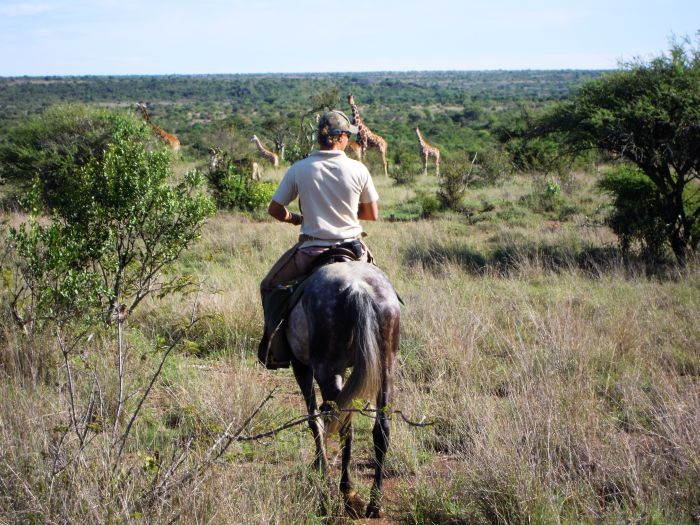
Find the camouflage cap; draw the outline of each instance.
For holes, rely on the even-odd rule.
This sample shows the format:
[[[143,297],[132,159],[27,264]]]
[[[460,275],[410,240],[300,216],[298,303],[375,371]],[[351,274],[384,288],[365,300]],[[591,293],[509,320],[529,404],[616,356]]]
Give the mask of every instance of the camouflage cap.
[[[333,110],[323,114],[319,121],[319,129],[327,126],[331,135],[338,135],[344,132],[355,134],[358,132],[358,127],[353,124],[346,114],[341,111]]]

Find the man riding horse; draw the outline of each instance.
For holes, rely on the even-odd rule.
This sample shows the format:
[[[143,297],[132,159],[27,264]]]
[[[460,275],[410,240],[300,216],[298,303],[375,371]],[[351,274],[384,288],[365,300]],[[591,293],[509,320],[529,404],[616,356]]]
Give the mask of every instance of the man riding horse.
[[[363,164],[346,156],[345,151],[351,135],[357,133],[358,129],[342,111],[329,111],[319,119],[317,137],[321,150],[314,151],[306,158],[293,164],[285,174],[268,207],[268,213],[277,220],[302,226],[298,242],[277,261],[261,283],[261,293],[264,310],[269,310],[269,299],[274,289],[309,272],[329,250],[339,247],[355,255],[355,259],[365,261],[371,260],[371,256],[361,239],[363,232],[359,220],[378,220],[378,196],[369,172]],[[282,330],[277,330],[266,321],[263,337],[259,346],[258,357],[267,368],[289,367],[290,352]],[[298,197],[301,214],[292,213],[285,207]]]

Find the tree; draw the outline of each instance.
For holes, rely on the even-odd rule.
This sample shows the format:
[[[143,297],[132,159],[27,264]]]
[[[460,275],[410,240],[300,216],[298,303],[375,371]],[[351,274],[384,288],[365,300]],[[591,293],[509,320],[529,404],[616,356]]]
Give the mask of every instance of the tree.
[[[100,158],[96,157],[73,171],[61,205],[53,205],[51,220],[40,218],[42,210],[37,183],[31,220],[11,232],[11,240],[17,251],[16,265],[19,275],[13,301],[15,318],[25,327],[39,320],[49,320],[60,324],[86,317],[100,317],[109,324],[117,314],[126,317],[151,293],[166,294],[182,287],[183,281],[177,276],[169,276],[163,273],[199,235],[204,221],[215,210],[211,199],[203,192],[204,178],[197,172],[189,172],[180,183],[173,183],[168,152],[162,148],[151,151],[139,138],[142,124],[116,116],[111,141]]]
[[[278,115],[274,115],[265,120],[262,124],[262,126],[269,134],[275,144],[275,148],[281,160],[285,161],[285,149],[292,131],[292,128],[288,120]]]
[[[113,137],[117,123],[117,115],[113,112],[77,104],[52,106],[42,114],[22,122],[10,130],[7,137],[0,144],[0,176],[17,182],[26,189],[38,176],[43,201],[50,206],[71,206],[70,199],[74,192],[70,189],[74,173],[90,161],[101,159]],[[133,137],[143,142],[152,141],[152,134],[145,125],[140,127],[132,126]],[[139,121],[133,115],[129,118],[135,124]],[[123,121],[130,117],[118,116]]]
[[[623,66],[621,70],[585,84],[567,101],[557,106],[534,125],[526,135],[531,138],[557,137],[575,154],[590,148],[605,151],[637,167],[649,181],[653,190],[654,210],[658,211],[660,234],[681,265],[685,264],[690,253],[697,249],[700,236],[700,199],[698,192],[700,161],[700,50],[687,40],[680,43],[674,42],[669,52],[647,62],[639,60]],[[607,190],[616,193],[616,188],[626,192],[629,187],[618,184],[608,185]],[[616,224],[624,224],[617,213]],[[648,216],[643,224],[650,224]],[[646,206],[642,200],[637,206]]]

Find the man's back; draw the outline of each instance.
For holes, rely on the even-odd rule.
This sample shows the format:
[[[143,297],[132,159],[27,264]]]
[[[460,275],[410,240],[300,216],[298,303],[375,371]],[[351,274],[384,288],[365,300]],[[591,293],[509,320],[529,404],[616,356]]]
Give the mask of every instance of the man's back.
[[[344,152],[335,150],[313,152],[310,156],[294,164],[286,174],[272,199],[284,206],[298,196],[301,210],[304,216],[301,232],[306,235],[322,239],[344,239],[358,236],[362,230],[357,215],[359,202],[375,202],[378,197],[369,173],[363,164],[346,156]]]

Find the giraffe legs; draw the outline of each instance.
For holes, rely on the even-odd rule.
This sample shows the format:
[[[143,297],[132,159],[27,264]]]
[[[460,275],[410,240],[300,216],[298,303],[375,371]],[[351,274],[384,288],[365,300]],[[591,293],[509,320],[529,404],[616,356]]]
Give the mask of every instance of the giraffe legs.
[[[380,151],[382,159],[385,177],[388,177],[388,170],[387,153],[387,149],[385,145],[384,147],[380,149]]]

